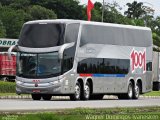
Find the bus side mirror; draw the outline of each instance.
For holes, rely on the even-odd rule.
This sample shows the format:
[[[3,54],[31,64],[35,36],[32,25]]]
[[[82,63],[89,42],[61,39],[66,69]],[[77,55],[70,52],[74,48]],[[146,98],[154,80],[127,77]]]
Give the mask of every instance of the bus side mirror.
[[[74,46],[75,43],[73,41],[72,43],[68,43],[61,46],[58,52],[59,56],[59,59],[62,59],[63,58],[63,54],[64,50],[73,46]]]
[[[11,56],[12,50],[18,46],[16,45],[11,46],[8,50],[8,57],[10,61],[12,57]]]

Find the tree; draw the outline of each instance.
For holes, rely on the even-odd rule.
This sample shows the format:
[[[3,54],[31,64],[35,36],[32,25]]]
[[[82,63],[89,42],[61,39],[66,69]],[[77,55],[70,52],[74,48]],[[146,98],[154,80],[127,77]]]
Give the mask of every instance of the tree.
[[[28,0],[15,0],[11,3],[10,4],[9,6],[12,8],[17,9],[23,9],[24,10],[28,8],[30,4],[30,1]]]
[[[24,11],[22,10],[13,10],[12,8],[6,7],[1,7],[0,10],[1,11],[0,14],[0,18],[2,22],[5,27],[6,31],[6,37],[9,38],[18,38],[21,28],[24,22]]]
[[[90,18],[94,21],[101,22],[102,10],[102,4],[99,2],[95,2],[93,10],[91,11],[92,13],[92,18]]]
[[[159,49],[157,50],[160,51],[160,17],[158,17],[153,21],[154,23],[154,27],[152,28],[153,34],[154,32],[153,37],[153,41],[154,45],[158,46]]]
[[[0,21],[0,38],[5,38],[6,36],[6,31],[1,20]]]
[[[139,19],[140,18],[146,13],[143,8],[143,3],[141,2],[137,3],[139,2],[135,1],[132,3],[127,3],[126,5],[128,6],[128,10],[124,12],[126,13],[123,14],[127,15],[128,19],[129,18]]]
[[[0,3],[5,6],[7,6],[11,4],[14,0],[0,0]]]
[[[114,2],[113,3],[109,3],[105,5],[104,16],[104,22],[111,23],[125,24],[128,25],[140,26],[144,26],[144,22],[143,19],[135,19],[126,17],[121,14],[118,10],[121,10],[121,7],[117,4],[119,3]],[[92,14],[92,20],[95,21],[99,21],[99,22],[101,21],[102,13],[102,4],[98,2],[96,2],[94,6],[94,8]]]
[[[158,16],[155,21],[155,26],[154,30],[160,37],[160,16]]]
[[[117,10],[122,8],[117,4],[119,3],[114,2],[110,4],[109,2],[106,6],[105,4],[104,18],[104,22],[115,23],[122,24],[126,24],[124,23],[125,17]]]
[[[154,49],[155,51],[159,51],[160,53],[160,37],[157,33],[153,32],[152,34],[153,42],[154,46],[155,44]]]
[[[39,5],[51,10],[55,11],[56,15],[57,13],[57,18],[62,19],[84,19],[83,12],[84,8],[83,10],[83,5],[79,5],[79,1],[77,0],[35,0],[30,3],[34,5]]]
[[[113,23],[121,23],[122,18],[123,20],[123,15],[116,9],[119,9],[119,5],[115,2],[114,3],[105,5],[104,14],[104,22]],[[101,22],[102,18],[102,4],[98,2],[97,2],[94,4],[94,8],[92,14],[92,19],[93,21],[97,21]]]
[[[54,12],[54,11],[47,9],[38,5],[32,5],[34,6],[30,7],[28,11],[29,11],[28,14],[30,14],[32,20],[49,19],[56,19],[57,17],[57,16]]]

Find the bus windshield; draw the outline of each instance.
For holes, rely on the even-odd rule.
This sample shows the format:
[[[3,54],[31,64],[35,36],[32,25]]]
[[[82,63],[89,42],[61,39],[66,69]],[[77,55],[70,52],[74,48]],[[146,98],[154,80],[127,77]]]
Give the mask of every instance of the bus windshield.
[[[60,61],[58,56],[58,52],[46,53],[28,53],[19,52],[17,55],[17,75],[21,77],[32,78],[36,77],[37,78],[55,77],[61,74],[61,68]]]

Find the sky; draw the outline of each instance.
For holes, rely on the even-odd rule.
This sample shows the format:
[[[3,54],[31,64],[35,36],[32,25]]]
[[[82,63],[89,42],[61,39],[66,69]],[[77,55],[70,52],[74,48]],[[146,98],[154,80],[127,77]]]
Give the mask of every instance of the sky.
[[[143,2],[144,4],[145,5],[151,7],[155,10],[154,16],[160,16],[160,0],[136,0],[138,3],[139,2]],[[104,0],[106,4],[107,3],[113,3],[113,1],[115,1],[121,6],[119,7],[123,7],[122,8],[121,12],[124,13],[125,10],[126,12],[127,8],[126,3],[133,3],[131,2],[135,1],[135,0]],[[79,0],[81,4],[87,4],[88,0]],[[95,0],[91,0],[93,3],[97,1],[97,2],[101,2],[102,4],[103,0]]]

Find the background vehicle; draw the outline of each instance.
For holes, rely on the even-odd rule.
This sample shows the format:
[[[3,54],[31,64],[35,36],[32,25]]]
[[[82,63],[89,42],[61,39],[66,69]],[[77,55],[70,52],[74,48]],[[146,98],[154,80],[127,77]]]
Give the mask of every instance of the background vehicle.
[[[15,81],[16,71],[16,53],[12,52],[11,54],[11,58],[9,61],[8,56],[8,52],[0,52],[0,79],[4,81]]]
[[[17,61],[16,90],[17,94],[32,94],[32,98],[39,101],[42,97],[45,100],[50,100],[53,95],[69,95],[72,100],[102,99],[105,94],[112,94],[116,95],[121,99],[138,99],[139,95],[140,94],[148,92],[152,90],[152,36],[150,28],[126,25],[103,23],[72,20],[39,20],[37,21],[31,21],[24,24],[21,33],[18,43],[16,47],[18,52],[17,55]],[[13,47],[8,51],[11,51]]]
[[[153,90],[155,91],[159,91],[160,89],[160,53],[158,52],[153,52]]]
[[[15,81],[16,71],[16,52],[12,52],[11,54],[11,58],[9,61],[8,56],[8,52],[7,52],[9,48],[13,45],[16,45],[18,40],[19,39],[12,39],[4,38],[0,38],[0,80],[7,81]]]

